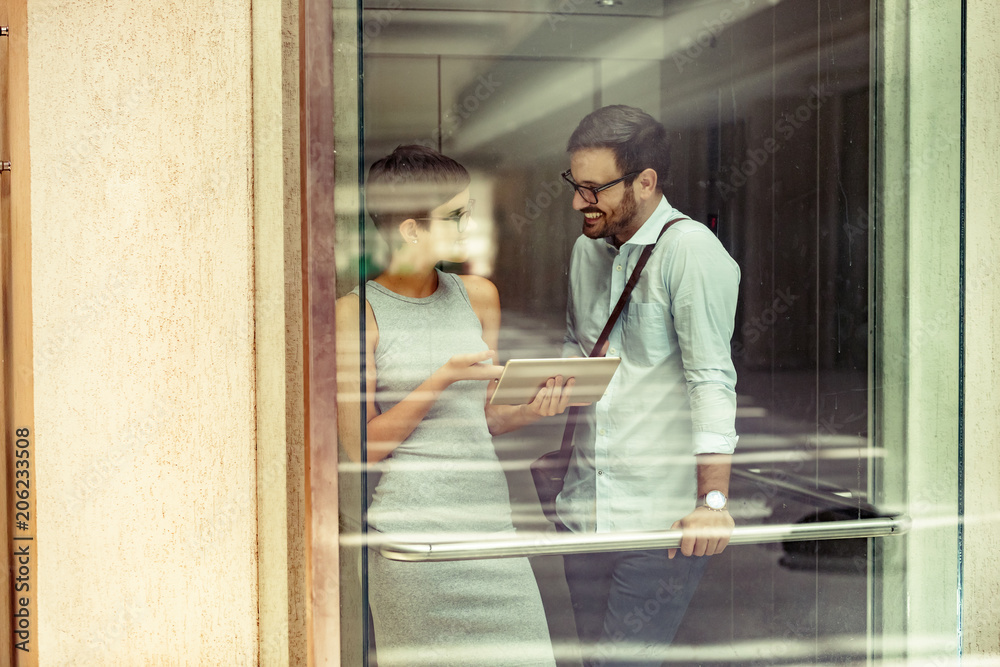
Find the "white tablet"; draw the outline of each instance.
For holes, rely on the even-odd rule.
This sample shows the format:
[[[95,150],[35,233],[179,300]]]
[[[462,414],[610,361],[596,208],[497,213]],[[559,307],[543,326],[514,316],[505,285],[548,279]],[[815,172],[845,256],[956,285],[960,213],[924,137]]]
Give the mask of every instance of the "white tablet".
[[[549,378],[561,375],[564,379],[575,378],[575,383],[570,399],[571,403],[592,403],[598,401],[603,395],[620,362],[620,357],[591,357],[587,358],[513,359],[507,362],[491,399],[491,404],[504,405],[517,405],[530,403]]]

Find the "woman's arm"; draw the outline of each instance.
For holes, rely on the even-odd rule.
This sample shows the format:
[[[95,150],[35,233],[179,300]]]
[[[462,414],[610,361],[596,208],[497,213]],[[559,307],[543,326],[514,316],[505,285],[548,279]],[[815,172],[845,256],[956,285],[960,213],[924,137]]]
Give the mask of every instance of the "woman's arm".
[[[489,383],[485,408],[488,427],[492,435],[497,435],[521,428],[546,416],[561,414],[567,408],[574,380],[571,379],[564,384],[561,375],[550,379],[538,393],[530,404],[514,406],[504,405],[491,405],[489,401],[495,388],[495,383]],[[491,350],[497,350],[500,325],[500,304],[498,291],[492,282],[479,276],[462,276],[472,307],[481,323],[483,331],[483,340]],[[493,363],[498,364],[498,356],[494,351]]]
[[[378,414],[374,402],[377,374],[373,355],[378,341],[378,329],[371,307],[366,302],[365,381],[365,397],[367,428],[367,460],[372,463],[382,460],[409,436],[448,386],[458,380],[479,380],[488,381],[498,377],[502,369],[498,366],[479,363],[495,357],[495,351],[455,355],[402,400],[385,413]],[[356,295],[348,295],[337,300],[336,311],[337,315],[338,419],[341,441],[349,458],[355,462],[361,459],[361,348],[359,331],[360,301]]]
[[[359,296],[350,293],[336,301],[337,406],[338,431],[341,445],[349,459],[356,462],[361,460],[361,402],[364,397],[368,416],[375,415],[373,395],[376,378],[373,359],[378,337],[378,331],[370,306],[366,307],[366,341],[363,351],[360,342]],[[361,396],[361,353],[365,354],[366,365],[366,397]]]

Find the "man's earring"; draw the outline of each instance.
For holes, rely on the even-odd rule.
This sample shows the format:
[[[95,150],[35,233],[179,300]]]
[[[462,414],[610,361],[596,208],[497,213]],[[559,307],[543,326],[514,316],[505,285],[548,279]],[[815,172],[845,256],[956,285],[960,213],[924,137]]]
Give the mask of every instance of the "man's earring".
[[[418,243],[418,240],[416,239],[412,239],[411,243],[416,244]]]

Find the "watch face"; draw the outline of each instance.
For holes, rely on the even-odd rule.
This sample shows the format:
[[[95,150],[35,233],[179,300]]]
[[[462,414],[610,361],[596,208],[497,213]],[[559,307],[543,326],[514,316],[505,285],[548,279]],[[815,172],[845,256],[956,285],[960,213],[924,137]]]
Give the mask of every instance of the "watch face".
[[[713,490],[706,495],[706,503],[710,508],[718,510],[724,509],[727,503],[727,498],[721,491]]]

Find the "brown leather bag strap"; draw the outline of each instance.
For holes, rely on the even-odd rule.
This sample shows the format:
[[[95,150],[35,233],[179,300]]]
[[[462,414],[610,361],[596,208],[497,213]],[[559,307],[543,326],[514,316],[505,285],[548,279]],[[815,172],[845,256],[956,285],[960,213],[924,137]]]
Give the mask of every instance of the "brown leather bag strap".
[[[675,223],[686,218],[686,215],[669,221],[663,226],[654,242],[645,246],[627,282],[619,299],[589,356],[593,357],[603,356],[600,352],[602,347],[609,337],[612,330],[627,302],[632,291],[638,282],[640,275],[650,256],[656,244],[666,231]]]
[[[687,219],[686,215],[669,220],[660,231],[653,243],[645,246],[627,282],[619,299],[589,356],[593,357],[602,356],[601,349],[608,339],[628,300],[632,291],[638,282],[640,275],[650,256],[656,244],[663,235],[674,223]],[[566,455],[568,466],[568,453],[571,448],[576,419],[580,407],[574,406],[569,409],[560,450]]]

